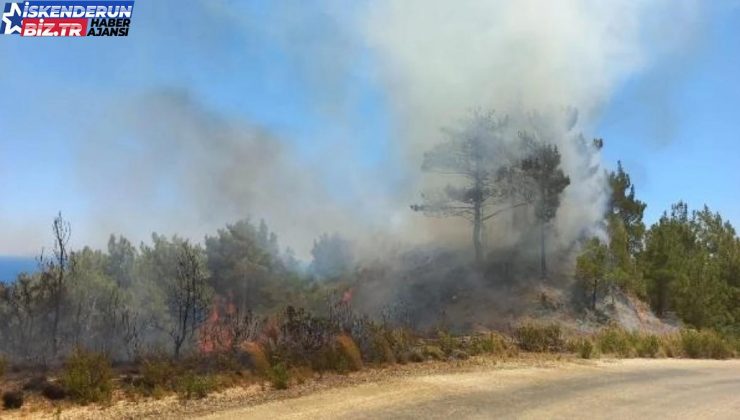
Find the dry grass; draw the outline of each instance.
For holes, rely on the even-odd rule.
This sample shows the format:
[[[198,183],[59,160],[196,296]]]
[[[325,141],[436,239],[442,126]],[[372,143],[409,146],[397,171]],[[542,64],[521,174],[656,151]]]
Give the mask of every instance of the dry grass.
[[[259,343],[253,342],[247,342],[243,344],[242,348],[248,355],[256,373],[263,376],[267,376],[269,374],[271,366],[263,347]]]
[[[559,352],[563,350],[565,346],[565,341],[563,337],[562,331],[560,326],[556,324],[540,324],[532,322],[528,322],[522,324],[516,328],[515,335],[518,345],[522,350],[532,352]]]
[[[362,356],[358,347],[354,340],[348,334],[341,334],[336,339],[337,347],[339,352],[347,364],[348,369],[351,371],[357,371],[363,368]]]

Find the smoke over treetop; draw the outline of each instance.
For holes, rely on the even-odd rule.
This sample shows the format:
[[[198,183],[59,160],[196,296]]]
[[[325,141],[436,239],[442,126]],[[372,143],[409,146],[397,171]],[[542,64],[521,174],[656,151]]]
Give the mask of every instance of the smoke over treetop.
[[[565,194],[556,224],[563,240],[567,244],[602,219],[605,196],[604,177],[593,169],[599,167],[599,158],[578,135],[579,131],[592,129],[601,109],[609,99],[614,89],[628,77],[649,65],[644,36],[648,25],[654,42],[658,33],[669,34],[667,24],[657,25],[649,17],[656,12],[667,13],[677,21],[692,22],[693,2],[673,3],[567,1],[563,2],[520,1],[514,2],[480,2],[414,1],[402,2],[382,1],[372,3],[366,31],[368,42],[377,56],[399,121],[408,161],[418,165],[422,153],[441,141],[439,127],[455,125],[471,108],[494,109],[501,115],[511,115],[519,129],[533,128],[561,149],[564,171],[574,179]],[[560,107],[575,106],[581,112],[577,125],[564,124]],[[529,114],[532,109],[543,111],[534,117]],[[667,47],[672,46],[670,41],[660,41]]]
[[[319,232],[340,229],[356,234],[358,223],[351,223],[339,200],[328,193],[323,170],[298,159],[285,142],[278,139],[259,126],[213,114],[182,92],[161,91],[138,97],[111,113],[100,130],[101,136],[90,137],[81,149],[80,174],[84,184],[91,192],[100,208],[95,211],[96,223],[113,232],[135,233],[136,239],[145,239],[149,232],[184,232],[188,236],[199,238],[229,221],[249,216],[265,218],[287,244],[310,242]]]
[[[590,171],[599,165],[599,155],[582,151],[576,134],[582,131],[589,138],[599,112],[621,82],[650,65],[645,40],[660,46],[659,50],[675,48],[676,37],[664,37],[668,23],[681,22],[683,41],[694,33],[695,2],[513,2],[377,1],[351,6],[332,1],[319,1],[299,10],[280,6],[263,8],[238,4],[222,1],[197,1],[166,38],[156,23],[176,2],[166,1],[141,7],[140,35],[132,34],[130,46],[140,54],[120,54],[124,70],[111,91],[119,100],[91,131],[82,116],[45,107],[44,113],[69,122],[65,142],[82,132],[92,133],[74,143],[74,169],[81,177],[57,177],[75,183],[68,204],[55,199],[49,218],[60,208],[75,225],[75,242],[104,245],[109,232],[120,232],[135,240],[146,239],[151,231],[182,233],[195,238],[248,214],[265,219],[300,256],[307,256],[313,239],[322,233],[337,231],[355,240],[376,232],[409,242],[452,241],[462,238],[456,225],[423,218],[407,210],[427,182],[419,171],[423,153],[443,139],[439,128],[456,126],[471,109],[493,110],[528,125],[530,109],[557,121],[562,106],[574,106],[581,112],[576,128],[552,136],[561,152],[565,172],[574,178],[562,201],[563,216],[556,222],[566,244],[596,220],[602,209],[604,181]],[[313,139],[297,142],[279,126],[287,121],[312,128]],[[96,84],[67,74],[83,98]],[[5,234],[18,244],[33,223],[24,221],[22,229]],[[163,82],[189,94],[156,90]],[[378,130],[379,120],[388,125]]]

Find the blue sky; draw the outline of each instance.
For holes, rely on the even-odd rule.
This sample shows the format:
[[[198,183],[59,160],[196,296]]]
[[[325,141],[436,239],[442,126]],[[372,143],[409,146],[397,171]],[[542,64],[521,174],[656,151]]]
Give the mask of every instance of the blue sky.
[[[683,54],[666,58],[644,73],[637,74],[621,87],[606,108],[596,133],[607,141],[604,156],[612,164],[621,159],[637,187],[637,194],[648,203],[646,221],[653,222],[674,202],[683,199],[694,209],[706,204],[732,222],[737,227],[740,223],[740,92],[740,7],[717,7],[709,16],[704,35],[693,48]]]
[[[271,132],[309,164],[318,161],[334,144],[343,144],[351,169],[374,179],[388,195],[408,174],[394,154],[397,133],[388,93],[380,82],[376,59],[348,30],[361,7],[343,6],[330,17],[318,2],[301,2],[301,10],[288,13],[275,2],[195,2],[188,8],[178,1],[137,1],[129,38],[71,39],[23,39],[7,36],[0,39],[0,53],[4,63],[0,82],[0,254],[28,254],[39,247],[38,236],[59,209],[91,236],[96,229],[81,222],[98,205],[79,180],[81,137],[106,138],[98,123],[129,98],[162,88],[186,91],[207,109],[231,119],[255,122]],[[675,201],[683,198],[694,208],[706,203],[740,226],[740,75],[740,7],[711,10],[702,38],[684,55],[667,55],[619,85],[590,136],[605,138],[605,162],[613,168],[620,158],[636,184],[639,197],[648,203],[647,222],[652,222]],[[348,190],[340,169],[317,167],[332,194],[340,196]],[[325,42],[344,38],[346,42]]]

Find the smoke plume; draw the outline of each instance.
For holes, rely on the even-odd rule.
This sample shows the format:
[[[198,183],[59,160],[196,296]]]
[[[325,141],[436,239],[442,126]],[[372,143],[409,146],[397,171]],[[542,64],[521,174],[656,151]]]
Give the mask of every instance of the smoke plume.
[[[438,181],[426,179],[420,171],[422,154],[444,138],[440,128],[457,126],[472,109],[493,110],[529,128],[535,118],[562,152],[563,169],[571,178],[555,223],[558,243],[567,246],[583,234],[597,229],[605,206],[606,191],[599,155],[583,147],[592,137],[601,111],[619,85],[651,65],[651,51],[674,51],[695,32],[701,11],[694,1],[545,2],[532,0],[504,1],[381,0],[347,6],[346,2],[319,1],[300,11],[279,5],[262,14],[252,7],[233,14],[233,2],[205,0],[193,4],[193,13],[184,13],[172,36],[182,36],[183,44],[161,41],[157,18],[178,2],[166,1],[140,7],[142,35],[131,40],[140,58],[123,65],[151,81],[145,87],[116,95],[118,99],[91,128],[79,146],[75,190],[84,196],[87,220],[71,220],[77,228],[75,242],[103,246],[109,232],[122,233],[137,241],[146,239],[151,231],[200,238],[224,224],[243,217],[264,218],[280,236],[281,245],[290,246],[306,258],[313,239],[323,232],[340,232],[369,254],[381,243],[468,243],[465,221],[430,219],[410,211],[408,205],[418,201],[420,191]],[[278,49],[274,54],[307,90],[328,136],[310,146],[310,153],[268,122],[225,114],[184,80],[195,80],[174,61],[168,62],[181,75],[164,88],[155,87],[162,79],[157,60],[168,59],[165,47],[189,56],[193,67],[214,75],[214,84],[223,89],[222,76],[238,74],[241,66],[261,65],[254,46],[263,41]],[[361,76],[378,90],[389,124],[385,152],[370,169],[356,165],[356,157],[365,150],[355,140],[365,115],[357,105],[358,62],[362,65]],[[243,55],[226,53],[212,46],[228,42],[245,47]],[[504,223],[492,223],[487,237],[491,243],[500,242]],[[680,38],[671,35],[676,21],[685,29]],[[577,121],[572,128],[562,121]]]

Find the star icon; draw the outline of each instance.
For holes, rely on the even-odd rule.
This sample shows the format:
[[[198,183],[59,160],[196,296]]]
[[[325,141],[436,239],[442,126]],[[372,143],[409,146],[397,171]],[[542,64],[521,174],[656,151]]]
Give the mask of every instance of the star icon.
[[[23,18],[19,3],[6,3],[4,12],[2,16],[2,23],[0,27],[2,34],[21,34]]]

